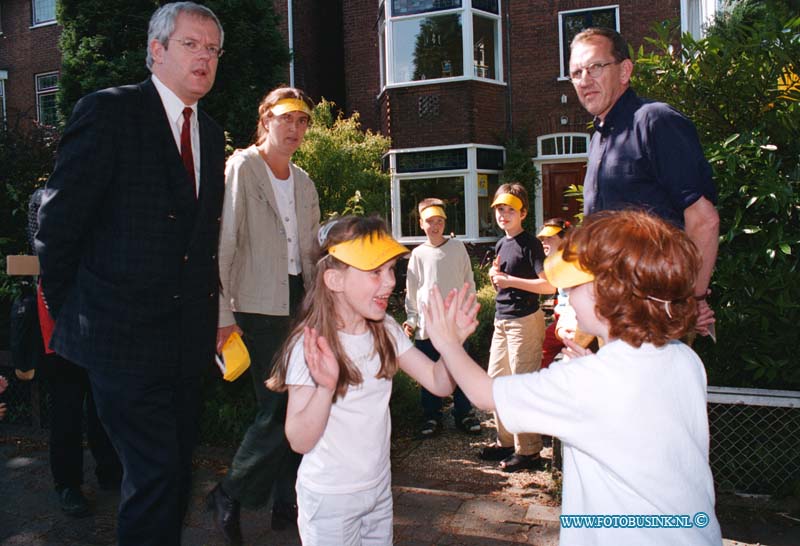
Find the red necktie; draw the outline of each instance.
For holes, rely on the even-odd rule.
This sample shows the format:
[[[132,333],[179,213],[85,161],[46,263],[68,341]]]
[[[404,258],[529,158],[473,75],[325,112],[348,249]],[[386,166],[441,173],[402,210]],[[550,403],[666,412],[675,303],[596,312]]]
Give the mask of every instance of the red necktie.
[[[194,163],[191,141],[190,119],[193,112],[192,108],[186,107],[183,111],[184,121],[182,126],[180,151],[183,163],[189,177],[192,187],[193,194],[196,196],[196,183]]]

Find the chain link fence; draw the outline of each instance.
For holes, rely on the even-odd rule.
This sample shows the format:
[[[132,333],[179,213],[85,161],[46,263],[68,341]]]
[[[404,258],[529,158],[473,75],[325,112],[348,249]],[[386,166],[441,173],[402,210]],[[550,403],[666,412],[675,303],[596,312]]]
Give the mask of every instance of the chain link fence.
[[[717,489],[720,493],[732,492],[770,495],[786,491],[798,485],[800,478],[800,392],[754,389],[726,388],[709,386],[708,391],[708,408],[710,432],[710,462]]]

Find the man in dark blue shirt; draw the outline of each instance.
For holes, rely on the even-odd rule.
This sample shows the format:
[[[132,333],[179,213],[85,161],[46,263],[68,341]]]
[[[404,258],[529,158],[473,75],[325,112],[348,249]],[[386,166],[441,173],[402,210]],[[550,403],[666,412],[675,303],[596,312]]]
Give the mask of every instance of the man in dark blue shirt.
[[[640,99],[629,86],[633,66],[625,39],[615,31],[607,28],[589,28],[575,36],[571,44],[570,76],[581,104],[594,116],[595,132],[591,139],[586,176],[584,182],[584,212],[588,214],[602,210],[616,210],[630,208],[646,210],[682,228],[698,247],[702,257],[702,265],[695,287],[695,297],[699,300],[698,332],[705,335],[714,321],[713,314],[705,300],[717,253],[719,226],[719,217],[715,207],[717,193],[713,183],[711,168],[705,159],[694,124],[668,104]]]

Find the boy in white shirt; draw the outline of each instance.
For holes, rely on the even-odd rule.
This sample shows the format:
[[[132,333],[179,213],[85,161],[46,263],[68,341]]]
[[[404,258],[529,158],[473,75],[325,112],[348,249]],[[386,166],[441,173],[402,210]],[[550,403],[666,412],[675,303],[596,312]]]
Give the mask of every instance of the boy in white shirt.
[[[419,226],[426,233],[427,241],[413,250],[407,269],[405,306],[408,319],[402,324],[406,335],[415,337],[415,346],[434,362],[439,359],[439,354],[430,341],[426,332],[424,318],[420,313],[420,305],[427,300],[431,288],[437,284],[442,291],[458,288],[467,283],[471,291],[476,290],[470,258],[463,243],[453,237],[445,237],[445,202],[436,198],[425,198],[418,204]],[[441,429],[443,400],[420,386],[420,399],[424,414],[419,436],[424,439],[434,436]],[[458,387],[454,393],[453,417],[456,427],[467,434],[479,434],[481,429],[470,402]]]
[[[595,355],[567,340],[568,346],[582,358],[556,363],[537,373],[491,379],[462,351],[452,323],[457,305],[445,312],[440,294],[436,290],[426,313],[428,332],[454,378],[478,407],[496,410],[510,431],[535,431],[560,437],[564,446],[564,468],[561,545],[687,545],[720,546],[722,537],[714,511],[715,498],[712,475],[708,462],[709,436],[706,402],[706,373],[698,356],[679,339],[694,329],[698,311],[692,288],[701,263],[698,250],[683,232],[646,212],[606,211],[587,217],[584,225],[566,238],[563,251],[545,260],[545,273],[551,285],[567,289],[581,329],[607,342]],[[571,516],[600,516],[588,522]]]

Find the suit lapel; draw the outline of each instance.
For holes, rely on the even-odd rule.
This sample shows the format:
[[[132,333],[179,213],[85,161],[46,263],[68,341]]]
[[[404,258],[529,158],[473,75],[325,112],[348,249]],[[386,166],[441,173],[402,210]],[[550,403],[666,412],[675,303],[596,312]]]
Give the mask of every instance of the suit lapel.
[[[153,146],[162,154],[161,161],[167,172],[166,178],[169,190],[174,195],[177,206],[184,213],[195,214],[197,203],[189,176],[184,167],[170,126],[170,122],[168,118],[159,94],[151,80],[148,80],[141,85],[145,102],[145,112],[149,119],[149,125],[157,142],[157,146]],[[205,155],[201,151],[201,162]]]

